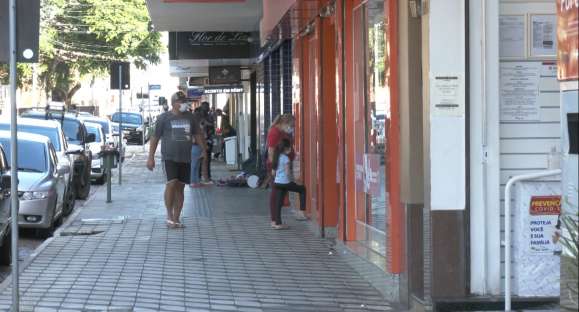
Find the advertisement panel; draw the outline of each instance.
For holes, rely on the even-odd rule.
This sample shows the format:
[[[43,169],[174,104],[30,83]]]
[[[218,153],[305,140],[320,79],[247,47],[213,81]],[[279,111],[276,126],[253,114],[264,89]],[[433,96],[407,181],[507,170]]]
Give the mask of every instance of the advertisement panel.
[[[579,65],[578,61],[579,53],[579,1],[575,0],[557,0],[557,32],[558,50],[557,54],[558,70],[558,80],[575,80],[579,79]]]

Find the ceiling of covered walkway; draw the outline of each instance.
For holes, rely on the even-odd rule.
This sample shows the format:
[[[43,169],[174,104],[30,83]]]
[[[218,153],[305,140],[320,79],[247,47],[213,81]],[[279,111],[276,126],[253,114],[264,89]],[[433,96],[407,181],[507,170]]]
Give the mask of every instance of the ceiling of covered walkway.
[[[262,0],[147,0],[147,5],[151,18],[156,30],[161,31],[232,31],[253,32],[259,30],[263,7]]]

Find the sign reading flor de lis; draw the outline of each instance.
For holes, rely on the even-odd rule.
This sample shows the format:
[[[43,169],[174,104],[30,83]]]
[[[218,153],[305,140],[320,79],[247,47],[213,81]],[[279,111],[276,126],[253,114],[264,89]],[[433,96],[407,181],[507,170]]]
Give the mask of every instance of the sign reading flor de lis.
[[[169,51],[171,60],[197,59],[224,59],[251,58],[257,50],[257,34],[249,32],[170,32],[169,37]]]
[[[229,46],[234,45],[244,46],[249,45],[252,40],[250,33],[242,32],[192,32],[189,36],[188,40],[191,46],[208,46],[225,45]]]

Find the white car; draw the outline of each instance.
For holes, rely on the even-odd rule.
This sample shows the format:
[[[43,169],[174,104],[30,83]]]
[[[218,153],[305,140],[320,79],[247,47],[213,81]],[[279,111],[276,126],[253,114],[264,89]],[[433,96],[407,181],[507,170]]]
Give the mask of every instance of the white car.
[[[103,131],[106,139],[106,143],[115,148],[118,148],[119,143],[118,141],[119,131],[119,127],[118,123],[111,122],[110,119],[93,116],[88,117],[84,116],[80,116],[79,118],[86,122],[95,123],[101,125]],[[121,161],[123,161],[125,157],[125,151],[126,141],[124,141],[122,150],[120,151]]]
[[[94,134],[95,138],[95,141],[88,144],[88,146],[93,156],[92,158],[91,171],[91,178],[96,180],[96,184],[104,184],[106,179],[105,164],[101,152],[107,145],[106,138],[101,125],[98,123],[89,122],[85,122],[85,125],[89,134]]]

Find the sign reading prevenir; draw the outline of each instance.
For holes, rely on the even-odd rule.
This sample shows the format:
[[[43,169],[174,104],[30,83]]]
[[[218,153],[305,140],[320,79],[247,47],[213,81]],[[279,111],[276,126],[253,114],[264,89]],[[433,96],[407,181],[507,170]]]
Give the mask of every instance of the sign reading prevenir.
[[[529,207],[529,212],[530,216],[529,223],[529,248],[532,253],[553,253],[556,249],[555,242],[553,242],[553,235],[557,225],[558,219],[561,209],[561,196],[555,195],[549,196],[532,196]]]
[[[252,58],[252,52],[257,45],[256,35],[250,32],[170,32],[169,37],[169,51],[171,60],[196,59],[221,59]]]

